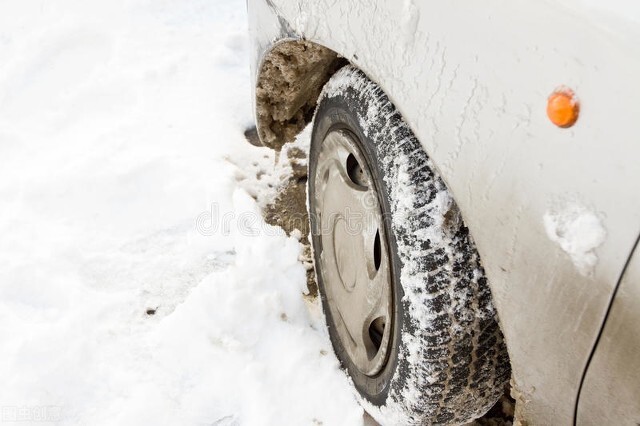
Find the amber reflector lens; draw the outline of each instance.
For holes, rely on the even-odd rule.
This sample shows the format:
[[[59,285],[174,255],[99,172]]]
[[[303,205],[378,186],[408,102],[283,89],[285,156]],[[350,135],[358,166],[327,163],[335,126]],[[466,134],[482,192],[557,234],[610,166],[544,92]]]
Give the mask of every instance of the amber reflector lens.
[[[554,91],[548,98],[547,114],[552,123],[559,127],[564,128],[570,127],[577,121],[579,113],[579,104],[573,91],[567,88],[561,88]]]

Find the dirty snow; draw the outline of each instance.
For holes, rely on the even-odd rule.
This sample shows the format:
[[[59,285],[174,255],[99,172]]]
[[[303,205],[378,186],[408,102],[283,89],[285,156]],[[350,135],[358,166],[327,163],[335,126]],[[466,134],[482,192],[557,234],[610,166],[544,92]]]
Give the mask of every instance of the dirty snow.
[[[546,212],[543,219],[546,232],[549,238],[560,246],[563,251],[568,254],[579,273],[585,276],[592,276],[598,260],[595,250],[606,240],[606,231],[599,216],[589,208],[576,201],[571,201]]]
[[[0,373],[0,412],[3,422],[109,425],[211,425],[362,424],[362,412],[332,353],[317,307],[304,304],[305,272],[299,261],[300,242],[263,223],[253,198],[240,185],[243,178],[265,183],[273,166],[273,153],[246,144],[241,133],[251,122],[245,0],[131,0],[97,1],[64,0],[53,2],[28,0],[0,3]]]

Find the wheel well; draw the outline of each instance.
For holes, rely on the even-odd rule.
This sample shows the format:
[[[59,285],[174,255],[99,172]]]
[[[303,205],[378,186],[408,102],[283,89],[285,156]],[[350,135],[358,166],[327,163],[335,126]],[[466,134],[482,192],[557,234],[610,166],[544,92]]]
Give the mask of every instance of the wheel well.
[[[324,85],[335,71],[349,62],[330,49],[310,41],[289,39],[278,42],[264,57],[258,72],[256,88],[256,113],[258,134],[263,144],[277,150],[285,143],[293,140],[298,133],[311,121],[317,100]]]

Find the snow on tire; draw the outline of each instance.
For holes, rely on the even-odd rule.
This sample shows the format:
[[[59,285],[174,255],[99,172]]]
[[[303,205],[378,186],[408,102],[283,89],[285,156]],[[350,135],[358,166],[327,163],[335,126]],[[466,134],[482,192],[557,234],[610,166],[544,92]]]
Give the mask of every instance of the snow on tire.
[[[476,248],[451,195],[430,159],[399,113],[380,88],[355,67],[347,66],[337,72],[324,87],[315,113],[309,162],[309,202],[316,273],[330,336],[336,355],[355,386],[367,411],[382,424],[462,424],[482,415],[497,401],[510,377],[509,360],[488,285]],[[376,190],[389,254],[392,301],[388,321],[381,327],[389,335],[383,363],[369,364],[365,355],[358,356],[357,344],[344,341],[348,321],[341,322],[342,312],[335,309],[336,299],[331,291],[335,277],[345,275],[339,270],[356,266],[337,266],[339,275],[332,275],[327,269],[326,253],[332,240],[323,237],[321,205],[325,196],[319,167],[332,132],[342,132],[349,141],[347,148],[353,150]],[[365,337],[368,345],[373,341]]]

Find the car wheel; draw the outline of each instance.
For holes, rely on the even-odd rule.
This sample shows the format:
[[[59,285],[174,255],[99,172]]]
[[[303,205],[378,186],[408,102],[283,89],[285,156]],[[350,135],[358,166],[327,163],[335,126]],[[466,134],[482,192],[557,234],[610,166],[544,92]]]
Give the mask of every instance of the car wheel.
[[[331,341],[341,365],[353,382],[367,411],[382,424],[441,424],[462,423],[481,416],[499,399],[510,376],[509,360],[478,253],[452,197],[423,148],[386,95],[360,71],[350,65],[337,72],[324,87],[314,118],[309,161],[309,205],[316,276]]]

